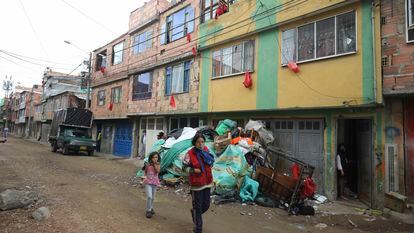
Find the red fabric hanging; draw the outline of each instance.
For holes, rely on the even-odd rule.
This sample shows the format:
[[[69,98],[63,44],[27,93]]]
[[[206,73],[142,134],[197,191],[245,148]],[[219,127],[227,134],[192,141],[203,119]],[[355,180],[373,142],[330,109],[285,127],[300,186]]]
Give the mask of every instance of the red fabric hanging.
[[[292,167],[291,166],[292,173],[292,177],[296,180],[298,180],[299,179],[300,169],[297,163],[294,163]]]
[[[106,70],[106,67],[100,67],[100,72],[104,74]]]
[[[248,69],[245,74],[245,78],[243,82],[244,86],[247,88],[251,88],[253,84],[251,77],[250,72]]]
[[[192,54],[195,56],[197,56],[197,51],[195,47],[193,47],[192,50]]]
[[[191,34],[189,32],[187,35],[187,41],[190,42],[191,42]]]
[[[170,100],[170,106],[174,108],[176,107],[176,105],[175,100],[173,95],[171,95]]]
[[[291,60],[288,64],[289,69],[293,71],[294,73],[298,73],[300,71],[298,66],[296,62],[292,61]]]
[[[307,197],[308,198],[313,197],[314,194],[316,190],[316,185],[313,180],[312,177],[309,177],[305,179],[303,185],[301,192],[301,196],[303,197]]]
[[[113,103],[111,101],[108,106],[108,108],[111,112],[113,108]]]

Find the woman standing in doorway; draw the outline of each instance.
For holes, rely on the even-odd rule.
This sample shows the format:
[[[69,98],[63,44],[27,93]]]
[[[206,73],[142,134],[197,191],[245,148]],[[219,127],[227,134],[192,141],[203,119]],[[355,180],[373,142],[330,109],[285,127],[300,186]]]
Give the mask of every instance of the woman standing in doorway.
[[[214,158],[205,145],[205,137],[201,134],[198,133],[193,137],[192,142],[193,148],[187,153],[184,160],[185,170],[189,175],[189,182],[191,187],[192,199],[192,207],[191,212],[194,225],[194,233],[202,233],[202,224],[203,226],[202,215],[209,209],[210,203],[210,190],[213,184],[213,181],[211,168],[214,162]]]

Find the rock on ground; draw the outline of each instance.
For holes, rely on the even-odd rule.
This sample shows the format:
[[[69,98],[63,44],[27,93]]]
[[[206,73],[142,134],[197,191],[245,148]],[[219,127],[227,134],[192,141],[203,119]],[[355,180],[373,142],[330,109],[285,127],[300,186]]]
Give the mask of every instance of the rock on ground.
[[[29,205],[38,199],[37,195],[35,192],[27,191],[22,191],[16,190],[8,189],[1,193],[0,194],[0,209],[3,210],[8,210],[20,208],[24,207]]]
[[[32,218],[33,218],[38,221],[43,221],[41,220],[48,219],[50,216],[50,212],[48,208],[46,207],[41,207],[39,208],[35,211],[32,213]]]

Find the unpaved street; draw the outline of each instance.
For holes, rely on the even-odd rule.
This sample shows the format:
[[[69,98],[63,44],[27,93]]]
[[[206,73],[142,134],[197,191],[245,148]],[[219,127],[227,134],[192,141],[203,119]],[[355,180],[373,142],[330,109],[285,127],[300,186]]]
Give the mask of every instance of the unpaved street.
[[[158,232],[191,232],[192,228],[191,218],[189,212],[191,201],[189,197],[168,188],[161,188],[156,199],[156,215],[151,219],[145,219],[145,194],[135,178],[136,166],[126,161],[116,160],[110,160],[98,157],[78,156],[64,156],[59,153],[52,153],[46,146],[16,138],[10,138],[8,142],[0,145],[0,192],[8,188],[36,191],[40,197],[39,201],[29,208],[0,212],[0,232]],[[297,216],[288,216],[285,211],[278,209],[272,209],[255,206],[243,206],[238,203],[219,205],[212,205],[204,219],[205,227],[205,232],[247,233],[252,232],[368,232],[410,232],[414,227],[395,221],[379,218],[372,222],[366,221],[360,216],[317,216],[313,217]],[[51,217],[45,221],[37,222],[30,218],[32,211],[41,206],[47,206],[51,211]],[[322,222],[329,226],[321,230],[313,226]],[[350,225],[346,219],[351,219],[358,227]]]

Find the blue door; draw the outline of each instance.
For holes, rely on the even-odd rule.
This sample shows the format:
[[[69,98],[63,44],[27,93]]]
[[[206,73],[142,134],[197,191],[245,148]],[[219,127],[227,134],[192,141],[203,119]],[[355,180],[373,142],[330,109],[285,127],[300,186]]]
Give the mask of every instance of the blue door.
[[[114,142],[114,155],[119,156],[126,157],[130,157],[132,148],[132,136],[133,124],[131,123],[117,123],[116,126]]]

